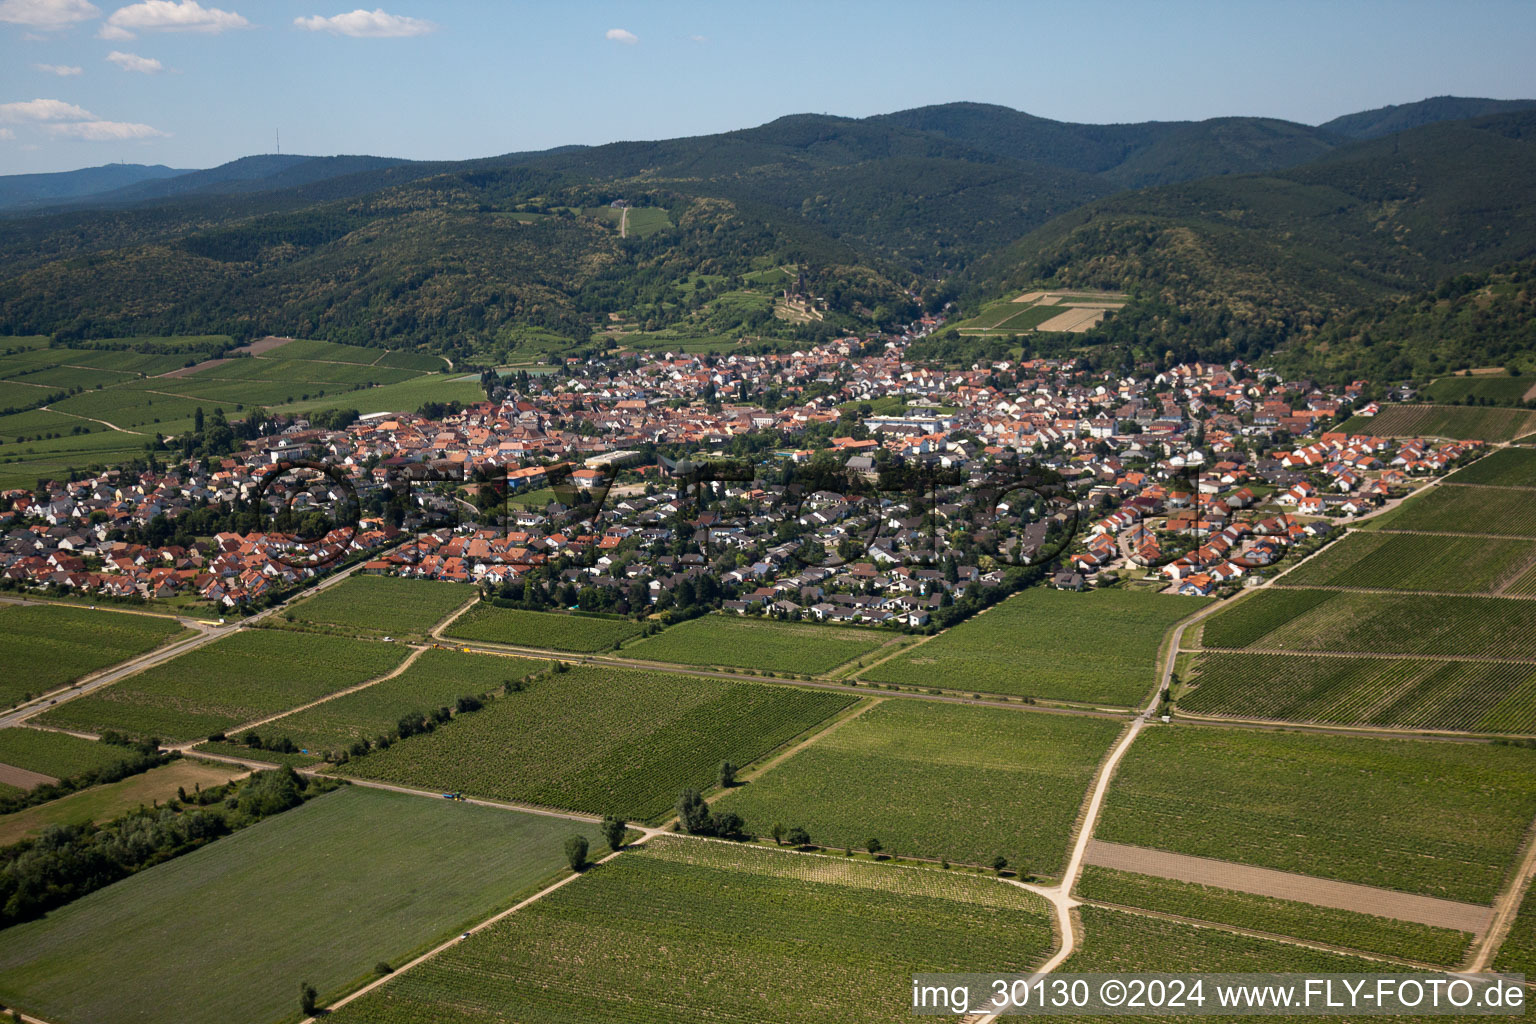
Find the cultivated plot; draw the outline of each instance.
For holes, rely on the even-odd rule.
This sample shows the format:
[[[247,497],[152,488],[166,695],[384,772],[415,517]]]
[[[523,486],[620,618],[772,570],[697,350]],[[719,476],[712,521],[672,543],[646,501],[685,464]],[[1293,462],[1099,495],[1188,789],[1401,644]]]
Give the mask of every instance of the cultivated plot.
[[[643,627],[632,620],[500,608],[482,601],[451,623],[443,635],[465,640],[586,653],[613,649],[626,640],[641,634]]]
[[[269,742],[289,739],[315,761],[328,752],[343,753],[357,741],[392,733],[400,720],[407,715],[429,713],[441,707],[453,708],[459,696],[478,696],[548,669],[551,663],[536,660],[428,649],[400,674],[357,691],[277,719],[261,727],[258,734]],[[243,751],[244,755],[260,759],[269,756],[265,751]]]
[[[708,788],[724,760],[743,766],[848,706],[855,698],[842,694],[768,684],[737,683],[665,673],[586,667],[538,678],[525,690],[494,700],[481,711],[458,717],[428,735],[417,736],[353,760],[338,771],[350,776],[636,819],[651,819],[670,812],[681,789]]]
[[[1147,847],[1475,903],[1492,901],[1536,812],[1536,751],[1495,745],[1352,737],[1204,727],[1152,728],[1139,737],[1117,769],[1095,836],[1102,841]]]
[[[1157,654],[1164,634],[1174,623],[1204,607],[1206,599],[1114,590],[1075,593],[1038,588],[1023,592],[895,658],[866,671],[862,676],[877,681],[1128,706],[1144,703],[1156,683]]]
[[[1478,656],[1511,659],[1536,659],[1536,602],[1492,597],[1365,593],[1283,588],[1271,588],[1252,595],[1203,622],[1202,643],[1213,648],[1253,648],[1297,653],[1334,652],[1357,654]]]
[[[185,740],[220,732],[292,708],[392,671],[410,652],[406,647],[338,637],[260,629],[243,631],[54,708],[38,718],[40,724],[92,732],[112,729],[140,737]]]
[[[517,1020],[524,1023],[612,1020],[669,1023],[685,1019],[796,1022],[910,1020],[910,975],[919,971],[1026,971],[1047,956],[1052,940],[1046,903],[1032,894],[993,879],[661,836],[619,857],[337,1012],[336,1024]]]
[[[285,620],[362,636],[424,634],[453,611],[477,595],[474,588],[450,582],[404,579],[399,577],[356,575],[293,606],[282,614]]]
[[[1338,429],[1352,433],[1410,437],[1427,436],[1462,440],[1505,441],[1536,431],[1536,412],[1516,409],[1419,404],[1407,405],[1386,405],[1375,417],[1354,416]]]
[[[1084,926],[1078,950],[1061,965],[1062,972],[1259,972],[1384,973],[1393,969],[1379,962],[1170,920],[1090,906],[1079,909]],[[1239,1018],[1168,1016],[1163,1020],[1235,1020]],[[1088,1018],[1054,1018],[1083,1024]]]
[[[221,1024],[286,1020],[295,1013],[299,980],[311,981],[326,999],[372,976],[375,963],[395,964],[505,907],[563,867],[562,842],[580,831],[596,846],[595,830],[570,821],[353,787],[323,796],[86,896],[38,920],[0,931],[0,1000],[50,1020],[99,1024],[171,1019],[184,1024]]]
[[[0,605],[0,662],[11,668],[0,676],[0,708],[18,703],[28,695],[48,692],[95,671],[150,651],[186,632],[177,620],[165,617],[102,611],[56,605]]]
[[[1486,538],[1354,531],[1321,551],[1284,576],[1283,584],[1458,593],[1489,593],[1497,591],[1526,568],[1536,556],[1536,543],[1523,540],[1497,540]]]
[[[1531,733],[1536,730],[1536,665],[1489,662],[1451,662],[1417,659],[1226,653],[1201,655],[1191,676],[1183,681],[1194,687],[1178,697],[1178,708],[1195,714],[1335,724],[1483,732]]]
[[[1080,898],[1267,932],[1423,962],[1455,966],[1460,963],[1473,937],[1471,933],[1215,887],[1089,865],[1084,868],[1074,893]]]
[[[1376,529],[1454,534],[1461,533],[1513,537],[1536,537],[1536,504],[1528,490],[1489,486],[1457,485],[1430,488],[1372,521],[1369,527]]]
[[[1527,892],[1512,927],[1493,961],[1493,970],[1525,974],[1528,982],[1536,976],[1536,886]]]
[[[1001,855],[1021,874],[1051,875],[1061,869],[1072,829],[1097,764],[1123,726],[1120,720],[949,705],[906,699],[887,699],[720,799],[719,807],[742,814],[750,833],[766,836],[774,823],[807,828],[814,842],[824,846],[863,848],[871,837],[896,854],[986,864]]]
[[[69,778],[93,769],[102,769],[121,763],[134,753],[130,749],[61,733],[23,727],[0,729],[0,763],[60,779]]]
[[[722,615],[708,615],[672,627],[625,650],[625,655],[639,659],[697,666],[721,666],[780,673],[819,675],[874,650],[893,639],[892,635],[871,630],[833,627]]]
[[[1536,449],[1524,448],[1506,448],[1497,450],[1457,471],[1447,478],[1446,483],[1515,487],[1536,488]]]

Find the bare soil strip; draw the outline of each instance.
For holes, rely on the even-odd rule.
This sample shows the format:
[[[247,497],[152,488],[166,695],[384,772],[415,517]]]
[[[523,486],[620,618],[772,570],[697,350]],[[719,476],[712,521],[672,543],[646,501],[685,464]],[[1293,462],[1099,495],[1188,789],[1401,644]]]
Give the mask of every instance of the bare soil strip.
[[[1093,309],[1071,308],[1045,321],[1037,326],[1036,330],[1042,332],[1080,332],[1097,323],[1104,316],[1104,309]]]
[[[24,791],[29,790],[44,784],[56,784],[59,780],[50,776],[0,762],[0,783],[18,788]]]
[[[1086,855],[1087,862],[1098,866],[1271,897],[1480,934],[1484,934],[1493,919],[1493,908],[1201,857],[1091,840]]]

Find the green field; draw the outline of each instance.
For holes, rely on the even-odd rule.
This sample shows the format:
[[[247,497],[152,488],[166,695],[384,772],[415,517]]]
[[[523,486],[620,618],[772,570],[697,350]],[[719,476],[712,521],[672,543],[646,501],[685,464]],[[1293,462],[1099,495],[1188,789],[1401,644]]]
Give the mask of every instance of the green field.
[[[1371,521],[1371,529],[1483,534],[1504,537],[1536,537],[1536,504],[1526,490],[1501,487],[1460,485],[1433,487]]]
[[[1494,442],[1508,441],[1536,430],[1536,412],[1524,410],[1446,405],[1385,405],[1375,417],[1354,416],[1336,429],[1347,432],[1383,436],[1422,436]]]
[[[282,617],[298,623],[337,629],[355,635],[370,637],[389,635],[423,635],[457,608],[478,595],[474,588],[450,582],[405,579],[400,577],[354,575],[343,582],[292,606]]]
[[[0,662],[13,668],[0,675],[0,708],[23,702],[27,695],[48,692],[88,674],[146,652],[185,632],[173,618],[92,610],[58,605],[4,605],[0,605]]]
[[[245,773],[245,768],[184,758],[113,783],[95,786],[0,817],[0,847],[39,834],[45,827],[107,821],[144,806],[150,806],[176,798],[180,788],[191,794],[200,786],[213,787]]]
[[[1129,706],[1145,702],[1156,683],[1157,653],[1164,634],[1177,621],[1201,609],[1207,600],[1116,590],[1077,593],[1035,587],[862,674],[876,681]]]
[[[723,797],[718,806],[742,814],[750,833],[766,836],[775,822],[806,827],[815,843],[829,847],[863,847],[871,836],[898,854],[983,864],[1002,854],[1021,874],[1051,875],[1061,869],[1071,832],[1097,764],[1123,726],[1120,720],[960,706],[893,698],[839,726],[792,757]]]
[[[1536,658],[1536,602],[1477,596],[1436,596],[1272,588],[1258,592],[1203,623],[1203,642],[1207,647],[1272,649],[1300,653],[1330,651],[1367,654],[1454,655]]]
[[[1119,766],[1095,835],[1100,839],[1477,903],[1491,903],[1536,812],[1536,750],[1491,745],[1178,726],[1151,729],[1138,738]]]
[[[1060,966],[1062,972],[1259,972],[1388,973],[1393,968],[1378,962],[1210,928],[1090,906],[1080,908],[1083,925],[1082,945]],[[1159,1016],[1160,1021],[1188,1020],[1227,1021],[1239,1018]],[[1056,1020],[1083,1021],[1089,1018],[1056,1016]]]
[[[38,718],[39,724],[95,732],[111,728],[139,737],[153,736],[183,740],[227,730],[249,721],[292,708],[391,671],[409,654],[405,647],[337,637],[272,630],[245,630],[50,710]]]
[[[1506,448],[1494,451],[1457,471],[1447,478],[1446,483],[1536,488],[1536,450],[1525,448]]]
[[[1084,868],[1074,893],[1080,898],[1187,917],[1430,963],[1457,966],[1474,936],[1469,933],[1347,911],[1089,865]]]
[[[672,627],[625,650],[626,656],[646,660],[698,666],[722,666],[766,672],[818,675],[871,652],[893,638],[892,634],[864,629],[844,628],[724,615],[708,615]]]
[[[1536,975],[1536,886],[1527,892],[1509,933],[1499,950],[1492,966],[1497,971],[1526,974],[1528,984]]]
[[[1313,585],[1438,592],[1493,593],[1527,567],[1536,555],[1536,544],[1522,540],[1492,540],[1485,538],[1352,531],[1287,573],[1282,582],[1287,585]]]
[[[576,831],[595,833],[574,822],[353,787],[321,797],[89,895],[41,919],[0,931],[0,1000],[61,1024],[103,1024],[164,1020],[187,1024],[225,1024],[296,1019],[298,981],[309,980],[327,999],[370,978],[377,962],[395,963],[514,903],[518,896],[563,869],[562,841]]]
[[[1177,700],[1180,709],[1196,714],[1336,724],[1503,733],[1536,733],[1536,666],[1490,662],[1449,662],[1417,659],[1221,653],[1203,655],[1191,680],[1197,686]]]
[[[1524,396],[1536,383],[1536,379],[1524,376],[1489,375],[1442,377],[1424,388],[1423,395],[1429,401],[1453,405],[1490,402],[1497,406],[1516,407],[1522,403]]]
[[[644,630],[640,624],[630,620],[500,608],[482,601],[453,622],[444,634],[458,639],[586,653],[611,650],[623,641],[638,635]]]
[[[651,819],[669,813],[681,789],[709,787],[724,759],[743,766],[848,706],[854,699],[848,695],[768,684],[752,684],[640,671],[585,667],[536,679],[527,690],[492,701],[484,710],[457,718],[426,736],[417,736],[355,760],[339,769],[342,774],[425,788],[446,790],[635,819]]]
[[[103,768],[120,763],[133,754],[131,749],[60,733],[23,727],[0,728],[0,763],[62,779],[70,778],[90,770]]]
[[[1045,901],[995,879],[663,837],[630,851],[337,1012],[335,1024],[441,1024],[515,1020],[527,1024],[579,1021],[673,1022],[687,1020],[758,1022],[910,1021],[910,977],[914,972],[1025,971],[1045,958],[1053,942]]]
[[[408,714],[453,706],[457,697],[502,690],[502,684],[548,669],[550,663],[536,660],[428,649],[398,676],[270,722],[257,731],[266,739],[290,738],[299,747],[315,755],[344,750],[357,738],[370,739],[392,731],[401,718]],[[259,759],[272,756],[267,751],[243,751],[241,755]]]

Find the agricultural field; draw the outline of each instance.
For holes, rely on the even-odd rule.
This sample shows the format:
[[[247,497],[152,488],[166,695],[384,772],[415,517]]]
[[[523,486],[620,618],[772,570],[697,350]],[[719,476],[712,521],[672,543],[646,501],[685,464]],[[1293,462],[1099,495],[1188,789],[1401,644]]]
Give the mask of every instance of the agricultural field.
[[[0,604],[0,662],[14,669],[0,675],[0,707],[10,707],[33,695],[48,692],[93,672],[147,652],[187,633],[177,620],[167,617],[103,611],[59,605],[22,605]]]
[[[1446,479],[1445,483],[1496,486],[1536,488],[1536,450],[1528,448],[1505,448],[1494,451],[1457,471]]]
[[[298,982],[307,978],[327,1000],[371,977],[376,962],[396,964],[509,905],[565,867],[560,844],[571,834],[584,831],[596,848],[595,830],[575,822],[349,786],[90,894],[42,919],[0,931],[0,1001],[50,1020],[99,1024],[171,1019],[181,1024],[219,1024],[295,1020]],[[368,856],[356,856],[365,836]]]
[[[1354,416],[1338,427],[1341,431],[1391,437],[1436,437],[1459,440],[1507,441],[1536,431],[1536,412],[1514,409],[1422,404],[1389,404],[1373,417]]]
[[[839,693],[639,671],[584,667],[539,678],[525,690],[492,701],[481,711],[458,717],[427,735],[414,737],[354,760],[337,770],[348,776],[650,821],[670,812],[679,791],[689,787],[705,789],[713,783],[724,760],[743,766],[847,707],[855,698]]]
[[[910,1020],[909,978],[914,972],[1025,971],[1045,958],[1053,942],[1046,903],[1026,891],[989,878],[660,836],[595,869],[578,883],[564,887],[336,1012],[335,1024],[517,1020],[524,1023],[586,1021],[674,1022],[685,1019],[793,1022]]]
[[[1470,593],[1493,593],[1524,570],[1536,556],[1536,543],[1522,540],[1492,540],[1485,538],[1352,531],[1285,575],[1283,584],[1302,586],[1332,586],[1415,591]]]
[[[1433,487],[1371,521],[1371,529],[1417,531],[1454,534],[1467,533],[1509,537],[1536,537],[1536,504],[1527,490],[1505,487],[1460,485]]]
[[[627,649],[626,656],[653,661],[698,666],[723,666],[766,672],[819,675],[873,651],[894,638],[892,634],[866,629],[826,626],[715,614],[678,624]]]
[[[1359,654],[1456,655],[1536,659],[1536,602],[1477,596],[1438,596],[1272,588],[1256,593],[1203,623],[1203,645],[1215,648],[1254,648],[1299,653],[1328,651]]]
[[[456,609],[477,596],[475,588],[450,582],[404,579],[399,577],[354,575],[339,584],[291,606],[282,616],[285,620],[366,637],[424,635],[435,625]]]
[[[1219,923],[1429,963],[1453,966],[1460,963],[1473,937],[1470,933],[1225,889],[1089,865],[1084,868],[1074,894],[1079,898]]]
[[[0,452],[0,486],[33,485],[37,479],[138,454],[155,432],[171,434],[189,427],[198,406],[210,413],[220,407],[232,421],[256,406],[277,407],[285,411],[308,411],[321,408],[356,408],[363,412],[415,409],[428,400],[471,402],[483,397],[476,378],[447,372],[442,358],[415,351],[390,351],[314,341],[294,341],[249,358],[232,358],[192,371],[188,369],[230,342],[226,336],[110,339],[91,349],[22,348],[0,358],[0,406],[19,410],[0,419],[0,439],[28,438],[23,448],[7,443]],[[55,411],[50,414],[25,409],[46,402]],[[145,344],[160,346],[164,351],[135,352]],[[84,389],[73,395],[59,395],[70,388]]]
[[[345,751],[354,740],[386,734],[407,714],[454,706],[457,697],[501,691],[504,682],[516,681],[548,669],[551,663],[536,660],[428,649],[398,676],[270,722],[257,731],[268,739],[290,738],[302,750],[310,751],[309,762],[328,751]],[[261,759],[273,757],[271,752],[243,750],[237,755]]]
[[[1536,810],[1536,750],[1492,745],[1179,726],[1152,728],[1139,737],[1117,769],[1095,836],[1099,839],[1481,904],[1494,899]]]
[[[1061,972],[1299,972],[1326,973],[1382,973],[1392,971],[1391,966],[1338,953],[1312,949],[1267,939],[1093,906],[1080,908],[1083,926],[1080,946],[1061,966]],[[1167,1017],[1163,1020],[1235,1020],[1239,1018],[1206,1016],[1201,1018]],[[1057,1016],[1057,1020],[1078,1022],[1086,1019]]]
[[[445,630],[445,635],[458,639],[584,653],[610,650],[643,631],[643,626],[631,620],[501,608],[482,601],[459,617]]]
[[[1316,723],[1499,733],[1536,733],[1536,666],[1490,662],[1449,662],[1420,659],[1221,653],[1202,655],[1186,684],[1196,684],[1176,701],[1181,710],[1194,714]]]
[[[1494,970],[1499,971],[1525,974],[1528,984],[1536,975],[1536,886],[1527,891],[1516,918],[1492,965]]]
[[[406,647],[329,636],[259,629],[245,630],[59,706],[38,717],[39,724],[91,732],[113,729],[140,737],[185,740],[227,730],[253,720],[301,705],[391,671],[410,653]]]
[[[1001,300],[987,305],[974,317],[955,325],[963,336],[1000,336],[1021,334],[1038,330],[1072,330],[1067,324],[1073,319],[1093,317],[1096,321],[1099,310],[1115,310],[1123,307],[1127,299],[1123,293],[1053,292],[1035,292],[1012,299]],[[1042,326],[1059,317],[1057,324]]]
[[[1480,374],[1473,376],[1458,376],[1444,377],[1434,381],[1424,389],[1423,396],[1433,402],[1453,405],[1489,402],[1497,406],[1518,407],[1536,383],[1536,378],[1503,374]]]
[[[1072,828],[1097,765],[1123,726],[1122,720],[951,705],[891,697],[831,731],[783,762],[720,798],[717,806],[741,814],[750,833],[765,836],[775,822],[806,827],[814,841],[823,846],[863,848],[870,837],[877,837],[888,852],[983,865],[1002,854],[1020,874],[1052,875],[1061,869]]]
[[[60,779],[70,778],[92,769],[105,768],[122,762],[134,753],[130,749],[61,733],[23,727],[0,728],[0,763]]]
[[[150,806],[176,798],[180,789],[192,794],[200,787],[213,787],[245,774],[245,768],[184,758],[113,783],[98,785],[0,817],[0,847],[34,836],[50,826],[104,822],[144,806]]]
[[[1164,635],[1173,624],[1203,607],[1207,600],[1113,589],[1078,593],[1034,587],[862,674],[873,681],[1126,706],[1138,705],[1148,698],[1156,681],[1157,654]]]

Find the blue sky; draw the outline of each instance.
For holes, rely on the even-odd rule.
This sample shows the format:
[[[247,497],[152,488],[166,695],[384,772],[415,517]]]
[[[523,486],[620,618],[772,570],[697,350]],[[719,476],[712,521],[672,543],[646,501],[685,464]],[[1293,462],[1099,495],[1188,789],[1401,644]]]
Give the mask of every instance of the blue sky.
[[[859,116],[954,100],[993,102],[1060,120],[1106,122],[1253,114],[1316,123],[1347,112],[1443,94],[1536,97],[1536,2],[1260,2],[1115,2],[782,0],[773,4],[383,0],[385,7],[353,11],[345,0],[0,0],[0,173],[62,170],[120,160],[199,168],[272,149],[279,128],[284,152],[456,159],[560,145],[700,134],[759,124],[788,113],[819,112]]]

